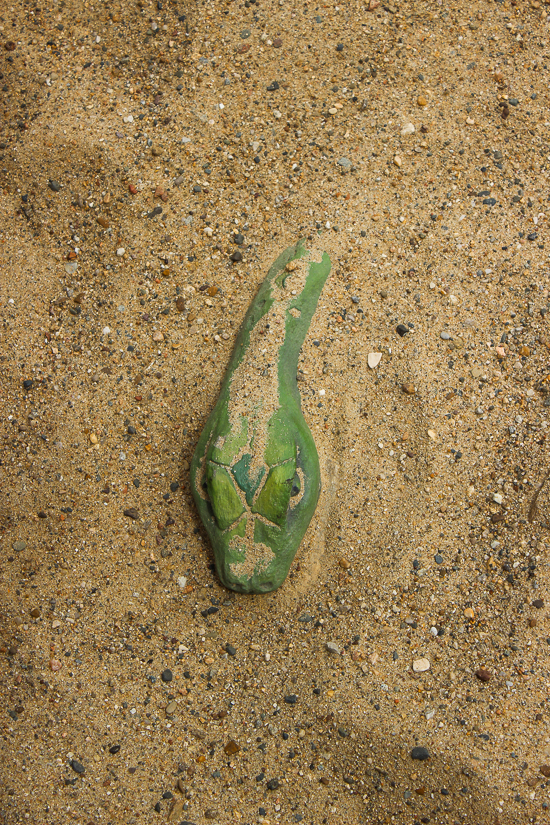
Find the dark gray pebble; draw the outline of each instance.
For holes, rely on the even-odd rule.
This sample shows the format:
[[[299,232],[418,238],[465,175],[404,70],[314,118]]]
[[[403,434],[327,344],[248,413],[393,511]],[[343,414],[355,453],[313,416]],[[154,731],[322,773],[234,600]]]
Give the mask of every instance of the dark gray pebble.
[[[49,188],[54,192],[59,192],[61,188],[61,186],[57,181],[50,179],[48,183]]]
[[[171,682],[173,678],[173,674],[171,670],[169,669],[165,669],[161,674],[161,678],[163,682]]]
[[[274,81],[268,85],[267,88],[268,91],[275,91],[279,89],[280,88],[279,85],[278,81]]]
[[[71,767],[77,774],[82,775],[85,773],[85,769],[83,765],[78,761],[73,759],[70,763]]]
[[[408,327],[403,324],[399,324],[396,328],[396,330],[400,337],[402,337],[409,332],[409,331]]]
[[[225,646],[225,651],[231,656],[235,656],[237,652],[236,648],[230,644],[228,642]]]
[[[279,787],[279,780],[275,778],[271,779],[267,782],[267,789],[270,790],[277,790]]]
[[[430,758],[430,754],[427,748],[421,746],[417,746],[412,749],[410,754],[413,759],[422,761],[426,760]]]
[[[243,259],[242,253],[238,250],[237,250],[230,255],[230,260],[234,262],[241,262]]]
[[[297,703],[297,697],[295,694],[292,694],[284,696],[284,703],[291,705],[293,705]]]

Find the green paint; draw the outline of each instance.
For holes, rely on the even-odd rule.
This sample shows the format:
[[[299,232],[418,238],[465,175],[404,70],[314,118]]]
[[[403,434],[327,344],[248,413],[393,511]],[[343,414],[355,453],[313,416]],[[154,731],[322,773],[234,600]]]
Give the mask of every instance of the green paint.
[[[320,490],[320,469],[315,443],[302,414],[296,376],[298,357],[321,292],[330,272],[330,259],[325,252],[317,263],[301,241],[281,255],[270,269],[245,317],[216,403],[197,444],[191,467],[191,485],[196,504],[213,546],[218,574],[227,587],[244,593],[264,593],[276,589],[284,580],[316,507]]]

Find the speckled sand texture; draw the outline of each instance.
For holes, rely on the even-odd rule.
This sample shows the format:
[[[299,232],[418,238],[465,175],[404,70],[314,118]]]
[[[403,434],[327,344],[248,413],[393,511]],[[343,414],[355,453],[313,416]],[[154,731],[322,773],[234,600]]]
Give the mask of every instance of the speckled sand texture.
[[[0,818],[1,825],[181,825],[290,825],[520,825],[550,822],[550,483],[540,490],[536,512],[529,507],[550,466],[547,435],[550,404],[549,5],[542,2],[275,2],[11,2],[0,8],[0,726],[1,731]],[[333,264],[297,366],[303,411],[319,451],[323,488],[318,507],[284,586],[268,596],[239,596],[221,588],[189,486],[189,462],[218,392],[241,321],[273,259],[303,236],[327,251]]]

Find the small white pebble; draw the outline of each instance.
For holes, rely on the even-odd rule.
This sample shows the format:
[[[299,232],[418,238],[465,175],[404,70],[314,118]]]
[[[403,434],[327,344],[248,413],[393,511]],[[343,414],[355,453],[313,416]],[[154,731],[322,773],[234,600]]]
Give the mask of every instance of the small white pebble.
[[[125,254],[125,248],[121,247],[117,249],[116,253],[118,257],[123,257]]]
[[[102,331],[103,336],[104,335],[106,335],[110,334],[111,331],[109,327],[107,326],[105,326]]]
[[[431,666],[429,660],[425,658],[421,658],[414,661],[412,666],[414,672],[419,673],[425,672],[429,670]]]
[[[187,584],[187,579],[185,576],[181,576],[177,578],[177,583],[180,588],[185,588]]]
[[[372,352],[368,354],[367,362],[369,368],[374,369],[377,367],[380,362],[382,357],[382,353],[376,352]]]
[[[502,494],[500,493],[495,493],[493,496],[493,501],[498,504],[502,504],[503,498]]]

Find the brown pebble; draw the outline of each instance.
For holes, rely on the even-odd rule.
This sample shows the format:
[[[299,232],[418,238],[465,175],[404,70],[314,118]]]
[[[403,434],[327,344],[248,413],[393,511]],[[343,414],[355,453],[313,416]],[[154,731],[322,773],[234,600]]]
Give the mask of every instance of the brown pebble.
[[[136,186],[132,184],[129,184],[128,188],[130,193],[134,195],[137,194],[137,190],[138,191]]]
[[[550,778],[550,765],[545,764],[540,767],[540,771],[545,777]]]
[[[238,753],[241,749],[239,745],[233,740],[229,740],[224,747],[224,752],[228,755],[234,755]]]
[[[415,386],[411,383],[405,383],[403,384],[402,385],[402,390],[407,394],[411,394],[409,395],[415,394]]]
[[[242,44],[236,49],[237,53],[242,54],[246,53],[250,48],[250,44]]]
[[[538,609],[542,609],[544,606],[544,601],[541,599],[536,599],[532,601],[532,606]]]
[[[280,48],[283,44],[283,42],[281,38],[280,37],[276,37],[273,41],[273,47],[278,48]]]
[[[518,355],[526,357],[530,355],[530,348],[525,345],[521,345],[518,350]]]
[[[211,297],[215,296],[219,292],[219,288],[216,286],[212,286],[208,288],[207,293]]]
[[[491,678],[491,674],[488,670],[484,668],[479,668],[475,673],[476,677],[481,681],[484,682],[488,682]]]
[[[96,222],[102,227],[106,229],[109,228],[109,222],[106,218],[100,216],[100,217],[96,218]]]
[[[7,41],[5,44],[5,49],[8,51],[14,51],[16,47],[16,45],[14,41]]]
[[[153,156],[157,157],[162,155],[164,150],[160,147],[155,145],[156,146],[153,146],[151,151]]]
[[[157,186],[154,193],[154,197],[159,198],[165,203],[168,199],[168,195],[164,189],[160,186]]]
[[[39,607],[35,607],[30,610],[30,616],[34,618],[38,618],[39,617],[41,612]]]
[[[134,520],[140,519],[139,518],[139,513],[137,509],[133,507],[124,510],[123,513],[126,516]]]
[[[426,106],[428,102],[426,98],[424,96],[420,95],[417,99],[417,105],[421,107],[425,107]]]
[[[185,301],[183,297],[179,296],[176,300],[176,307],[178,311],[179,312],[183,312],[185,308]]]
[[[531,627],[531,628],[536,626],[537,624],[537,620],[534,618],[530,618],[528,621],[528,626]]]

